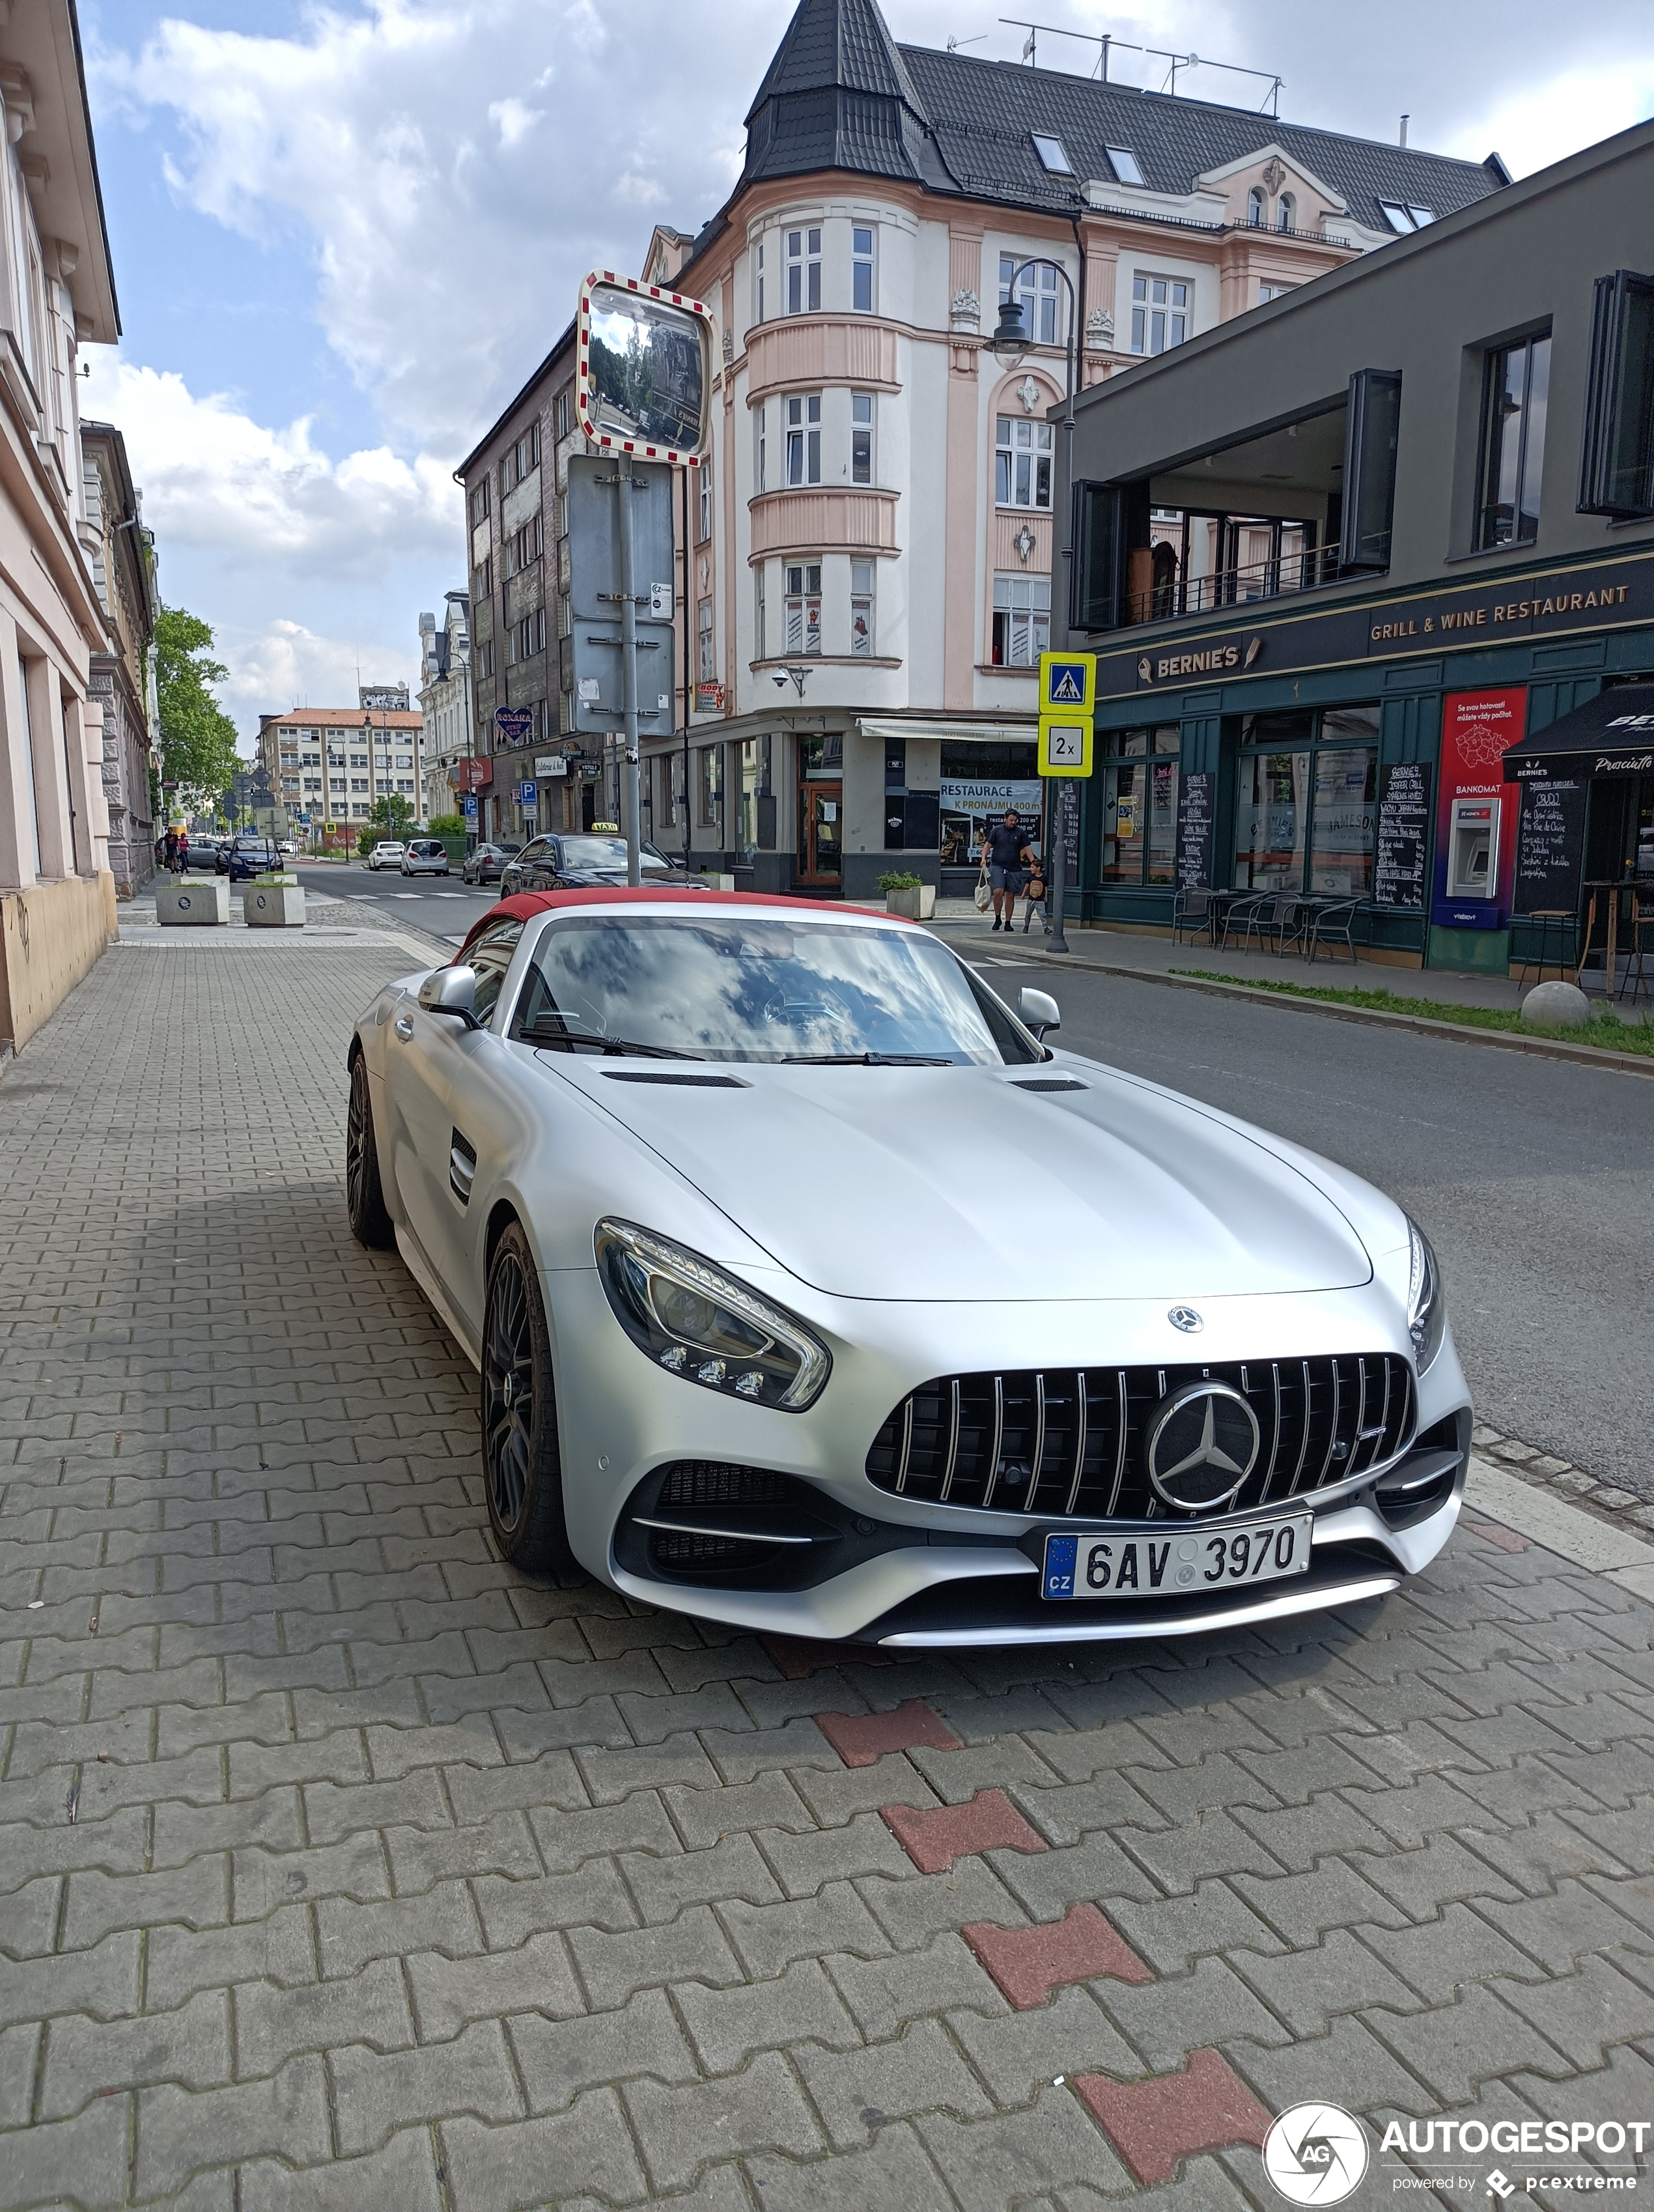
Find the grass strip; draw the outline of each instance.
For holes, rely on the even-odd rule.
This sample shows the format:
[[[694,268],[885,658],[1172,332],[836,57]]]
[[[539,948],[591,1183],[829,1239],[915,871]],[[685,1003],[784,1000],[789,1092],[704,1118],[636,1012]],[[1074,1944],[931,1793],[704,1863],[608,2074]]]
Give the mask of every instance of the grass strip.
[[[1283,981],[1174,968],[1167,972],[1196,980],[1210,981],[1298,999],[1335,1003],[1443,1023],[1451,1023],[1533,1036],[1654,1057],[1654,1024],[1645,1021],[1626,1023],[1610,1010],[1595,1014],[1583,1025],[1563,1028],[1525,1021],[1518,1011],[1463,1006],[1395,994],[1387,990],[1302,986]]]

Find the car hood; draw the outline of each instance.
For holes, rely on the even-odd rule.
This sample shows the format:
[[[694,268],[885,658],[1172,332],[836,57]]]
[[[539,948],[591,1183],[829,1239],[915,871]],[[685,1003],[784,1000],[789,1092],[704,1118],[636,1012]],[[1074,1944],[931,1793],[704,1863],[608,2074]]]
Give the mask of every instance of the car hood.
[[[1057,1298],[1206,1298],[1339,1289],[1366,1284],[1372,1270],[1362,1242],[1333,1199],[1263,1137],[1174,1094],[1074,1059],[1029,1068],[730,1066],[742,1089],[662,1081],[659,1066],[536,1054],[547,1073],[574,1084],[676,1170],[788,1271],[829,1295],[875,1299],[1034,1301]],[[1029,1091],[1023,1085],[1065,1077],[1086,1088]]]

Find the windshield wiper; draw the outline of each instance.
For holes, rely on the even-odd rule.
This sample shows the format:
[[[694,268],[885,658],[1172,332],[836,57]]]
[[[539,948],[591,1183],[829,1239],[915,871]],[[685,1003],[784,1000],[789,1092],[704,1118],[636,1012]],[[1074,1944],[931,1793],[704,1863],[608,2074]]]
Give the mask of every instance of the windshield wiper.
[[[587,1048],[600,1054],[619,1055],[629,1054],[677,1060],[695,1060],[703,1056],[682,1049],[601,1035],[587,1035],[565,1030],[542,1032],[531,1024],[522,1031],[522,1040],[538,1048]]]
[[[937,1055],[887,1054],[869,1051],[857,1054],[787,1054],[780,1056],[785,1064],[856,1066],[951,1066],[956,1064],[950,1055]]]

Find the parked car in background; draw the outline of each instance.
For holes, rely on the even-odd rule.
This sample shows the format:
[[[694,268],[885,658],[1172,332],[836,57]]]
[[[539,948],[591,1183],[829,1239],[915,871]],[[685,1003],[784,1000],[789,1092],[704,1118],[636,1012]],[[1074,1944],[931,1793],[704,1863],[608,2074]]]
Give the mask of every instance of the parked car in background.
[[[365,864],[370,871],[377,872],[386,866],[400,867],[406,848],[404,843],[398,840],[385,840],[375,844],[367,856]]]
[[[198,838],[193,836],[190,837],[187,848],[187,860],[189,867],[217,871],[221,842],[216,836],[203,835]]]
[[[434,838],[415,838],[407,842],[400,866],[402,875],[437,874],[445,877],[451,873],[450,857],[443,841]]]
[[[275,840],[256,836],[237,836],[220,849],[218,872],[227,873],[232,882],[243,881],[260,873],[279,872],[282,865],[279,850]]]
[[[511,855],[504,847],[490,843],[480,843],[465,858],[462,869],[463,878],[467,884],[482,884],[499,881]]]
[[[285,856],[296,854],[297,848],[295,842],[291,839],[277,840],[277,848],[280,854]]]
[[[617,835],[585,832],[545,836],[526,843],[505,866],[500,878],[502,894],[509,896],[518,891],[599,887],[627,884],[628,869],[626,839]],[[643,882],[699,890],[706,888],[647,841],[639,843]]]

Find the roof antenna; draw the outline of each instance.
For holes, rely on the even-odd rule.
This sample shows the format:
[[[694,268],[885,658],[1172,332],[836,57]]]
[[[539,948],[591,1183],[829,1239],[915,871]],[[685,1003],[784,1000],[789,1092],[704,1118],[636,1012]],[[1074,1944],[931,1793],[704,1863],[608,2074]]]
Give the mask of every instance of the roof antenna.
[[[1021,52],[1021,59],[1031,66],[1037,67],[1037,27],[1031,26]]]
[[[1400,118],[1399,132],[1399,146],[1404,149],[1408,144],[1408,132],[1410,118],[1410,112],[1402,113]]]
[[[962,40],[954,35],[949,35],[946,42],[946,50],[949,52],[955,52],[970,45],[981,42],[989,35],[983,33]]]

